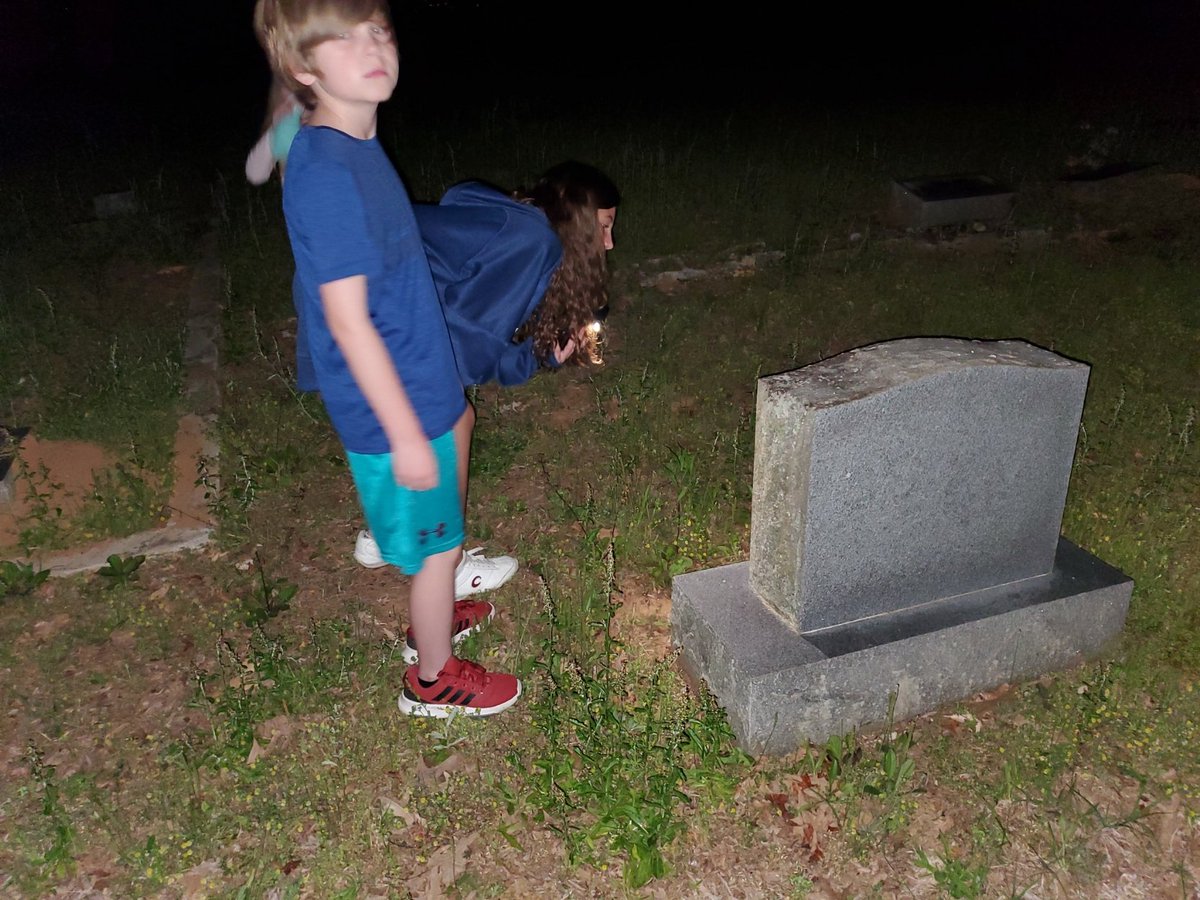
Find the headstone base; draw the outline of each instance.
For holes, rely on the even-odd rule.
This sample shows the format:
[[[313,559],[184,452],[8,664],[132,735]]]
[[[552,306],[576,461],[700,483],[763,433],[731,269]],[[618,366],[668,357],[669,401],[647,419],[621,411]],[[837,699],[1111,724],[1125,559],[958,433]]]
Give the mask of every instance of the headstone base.
[[[15,477],[15,469],[11,464],[11,460],[0,458],[0,504],[7,504],[13,502],[16,496]]]
[[[1052,574],[928,603],[918,608],[806,634],[796,632],[765,605],[749,587],[749,562],[677,576],[673,581],[671,634],[691,675],[706,682],[724,708],[741,748],[753,755],[781,755],[863,726],[886,724],[891,693],[896,695],[893,717],[899,722],[993,687],[1070,666],[1098,653],[1123,627],[1133,587],[1132,579],[1061,537]]]
[[[9,504],[16,500],[17,450],[21,441],[30,431],[29,427],[11,427],[0,425],[0,504]]]
[[[1000,221],[1009,218],[1013,207],[1014,193],[989,176],[978,174],[969,174],[892,182],[889,215],[896,225],[917,230],[976,221]]]

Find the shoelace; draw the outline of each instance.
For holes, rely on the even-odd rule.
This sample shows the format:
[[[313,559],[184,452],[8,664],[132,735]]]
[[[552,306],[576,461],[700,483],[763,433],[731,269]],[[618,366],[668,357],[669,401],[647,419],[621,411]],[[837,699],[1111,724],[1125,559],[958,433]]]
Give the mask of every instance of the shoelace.
[[[456,601],[454,618],[456,622],[460,621],[471,622],[476,621],[484,617],[484,606],[486,601],[461,601]]]
[[[482,691],[486,685],[487,677],[487,670],[481,665],[469,660],[460,660],[460,668],[458,674],[453,678],[462,682],[464,686],[476,693]]]
[[[497,565],[494,561],[478,554],[481,552],[482,548],[467,553],[464,557],[464,572],[468,567],[485,568],[495,569]]]

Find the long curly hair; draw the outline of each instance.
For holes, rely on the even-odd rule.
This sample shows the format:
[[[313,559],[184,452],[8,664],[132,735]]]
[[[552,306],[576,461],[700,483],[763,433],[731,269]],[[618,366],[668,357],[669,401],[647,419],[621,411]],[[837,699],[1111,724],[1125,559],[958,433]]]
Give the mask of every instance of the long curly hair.
[[[514,190],[514,199],[539,207],[544,212],[562,243],[563,256],[538,307],[518,331],[518,339],[532,336],[535,356],[544,364],[553,357],[554,349],[564,336],[577,337],[577,350],[568,361],[578,365],[595,364],[601,361],[599,335],[586,328],[608,304],[608,273],[603,234],[597,219],[598,210],[616,208],[620,201],[620,194],[614,183],[599,170],[587,164],[571,160],[548,169],[532,188]]]

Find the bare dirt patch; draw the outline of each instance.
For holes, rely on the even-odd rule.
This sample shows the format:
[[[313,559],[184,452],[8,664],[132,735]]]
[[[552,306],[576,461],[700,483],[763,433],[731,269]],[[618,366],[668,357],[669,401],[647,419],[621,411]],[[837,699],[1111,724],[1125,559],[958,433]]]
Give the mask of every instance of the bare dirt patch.
[[[66,519],[78,512],[92,489],[95,477],[115,463],[114,455],[98,445],[86,442],[43,440],[30,433],[21,443],[14,464],[14,497],[12,502],[0,505],[0,556],[19,555],[21,550],[18,544],[20,533],[28,519],[40,508],[51,514],[58,509]]]

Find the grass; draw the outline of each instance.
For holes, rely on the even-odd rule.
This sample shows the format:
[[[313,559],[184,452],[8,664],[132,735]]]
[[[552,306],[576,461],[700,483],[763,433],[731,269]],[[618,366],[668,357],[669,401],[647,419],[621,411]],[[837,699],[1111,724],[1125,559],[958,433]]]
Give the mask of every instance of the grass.
[[[35,500],[21,528],[20,545],[27,550],[62,548],[90,536],[126,535],[154,524],[171,491],[170,463],[182,385],[186,311],[186,266],[195,260],[198,240],[205,230],[205,199],[178,163],[163,163],[157,149],[128,137],[122,146],[103,146],[86,138],[76,143],[65,134],[58,152],[75,160],[69,172],[53,169],[42,159],[15,158],[0,178],[0,371],[0,423],[30,427],[37,439],[86,441],[108,450],[115,463],[100,474],[80,513],[64,517],[40,499],[55,494],[55,485],[40,471],[25,471],[24,477]],[[97,199],[114,193],[132,195],[130,206],[113,215],[102,214]]]
[[[418,106],[393,109],[383,131],[416,195],[428,199],[465,174],[515,185],[561,157],[581,156],[609,171],[622,187],[607,365],[557,373],[516,389],[479,388],[468,533],[522,559],[523,572],[497,595],[501,619],[467,644],[467,655],[522,676],[527,694],[511,712],[490,721],[405,721],[394,711],[404,615],[403,585],[348,559],[359,517],[343,461],[320,404],[291,387],[290,261],[274,188],[251,190],[230,170],[211,193],[227,272],[219,541],[210,551],[173,560],[112,560],[109,573],[46,583],[31,569],[4,568],[0,618],[1,696],[12,723],[0,809],[2,890],[24,896],[103,885],[124,896],[196,892],[224,896],[510,895],[689,896],[706,889],[797,898],[825,890],[856,896],[1092,896],[1126,872],[1149,895],[1194,889],[1200,778],[1195,752],[1200,724],[1197,523],[1195,225],[1172,209],[1142,210],[1142,219],[1079,203],[1050,180],[1085,136],[1074,119],[1034,111],[1025,142],[995,140],[1012,131],[1012,117],[936,109],[927,116],[785,117],[780,110],[731,112],[710,128],[648,123],[636,108],[619,120],[543,119],[519,105],[431,118]],[[1093,366],[1063,527],[1066,536],[1132,575],[1137,584],[1125,633],[1104,658],[876,731],[839,736],[781,759],[748,760],[737,750],[719,709],[682,677],[665,637],[665,594],[673,574],[746,558],[753,456],[755,379],[877,340],[924,334],[1027,339]],[[1011,231],[1050,228],[1053,239],[1037,243],[896,240],[872,219],[888,175],[983,169],[1022,188]],[[638,280],[655,257],[706,267],[758,242],[787,256],[746,276],[701,280],[664,295]],[[1122,152],[1195,172],[1198,161],[1180,133],[1114,115]],[[939,142],[937,123],[953,113],[963,122],[962,140]],[[1140,226],[1153,211],[1170,233]],[[1096,237],[1123,225],[1124,241]],[[96,340],[97,366],[113,343]]]

